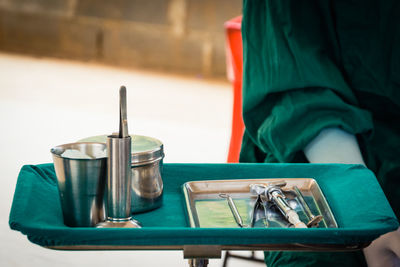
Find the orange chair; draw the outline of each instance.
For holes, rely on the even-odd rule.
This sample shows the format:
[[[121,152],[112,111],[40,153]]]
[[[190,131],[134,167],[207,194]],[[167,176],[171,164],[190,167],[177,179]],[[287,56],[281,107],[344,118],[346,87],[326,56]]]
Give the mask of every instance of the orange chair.
[[[242,78],[243,60],[242,43],[241,26],[242,16],[239,16],[230,20],[225,23],[226,37],[226,47],[227,73],[228,79],[233,83],[233,109],[232,124],[231,137],[227,162],[232,163],[238,162],[244,129],[244,124],[242,116]]]

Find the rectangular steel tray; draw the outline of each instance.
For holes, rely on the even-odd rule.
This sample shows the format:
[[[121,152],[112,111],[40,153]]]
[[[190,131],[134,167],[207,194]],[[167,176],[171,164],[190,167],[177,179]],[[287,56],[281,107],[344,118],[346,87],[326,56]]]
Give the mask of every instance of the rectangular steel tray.
[[[249,225],[256,196],[252,195],[249,190],[251,184],[266,184],[283,180],[287,183],[282,189],[288,200],[289,205],[299,214],[300,220],[307,223],[308,219],[303,207],[299,202],[293,188],[297,186],[300,190],[304,198],[314,215],[321,215],[325,218],[319,223],[319,228],[337,228],[338,226],[333,214],[317,182],[311,178],[283,178],[278,179],[255,179],[233,180],[220,180],[194,181],[185,183],[183,187],[187,211],[191,227],[202,228],[234,228],[239,227],[235,221],[227,202],[227,201],[219,196],[220,193],[229,194],[234,201],[243,220],[244,224]],[[287,227],[286,221],[282,215],[276,210],[268,221],[268,228]]]

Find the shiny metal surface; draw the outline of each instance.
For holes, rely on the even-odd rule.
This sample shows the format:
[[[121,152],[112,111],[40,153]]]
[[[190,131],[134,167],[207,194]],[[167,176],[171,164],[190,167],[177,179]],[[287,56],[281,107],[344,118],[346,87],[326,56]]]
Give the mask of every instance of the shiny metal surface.
[[[164,154],[163,143],[157,139],[152,137],[137,135],[131,135],[132,140],[131,151],[132,190],[131,194],[131,211],[133,214],[152,210],[161,206],[163,202],[163,191],[162,170]],[[81,141],[89,141],[106,142],[106,136],[104,135],[82,139]]]
[[[233,200],[230,196],[231,195],[224,193],[222,193],[218,195],[222,198],[223,198],[227,199],[229,207],[235,220],[239,227],[246,227],[246,225],[244,225],[243,221]]]
[[[163,143],[159,140],[155,138],[147,136],[137,135],[130,135],[132,139],[131,152],[131,162],[133,166],[146,164],[155,161],[160,160],[164,158],[164,152]],[[106,143],[107,135],[101,135],[95,136],[85,138],[78,141],[79,142],[97,142]]]
[[[269,250],[286,251],[333,251],[337,252],[344,251],[356,251],[364,248],[368,246],[371,242],[362,242],[364,243],[344,244],[301,244],[297,243],[283,244],[264,244],[242,245],[221,245],[221,250],[240,251],[246,250],[251,251],[265,251]],[[138,245],[69,245],[63,245],[59,246],[45,246],[50,249],[61,250],[184,250],[184,245],[146,245],[142,246]]]
[[[114,135],[110,135],[107,140],[108,169],[107,182],[107,219],[112,221],[125,220],[129,220],[131,217],[130,211],[131,195],[130,187],[131,183],[130,158],[131,144],[131,137],[120,138]]]
[[[281,212],[290,223],[294,225],[295,228],[307,228],[307,226],[300,219],[296,211],[290,207],[286,199],[285,195],[282,191],[281,188],[282,186],[270,184],[266,186],[265,196],[266,195],[267,196],[269,201],[271,201],[278,207]]]
[[[192,267],[207,267],[209,263],[209,260],[207,259],[199,259],[195,258],[193,259],[189,259],[188,262],[189,266]]]
[[[126,87],[121,85],[119,93],[120,95],[120,118],[119,133],[119,137],[122,138],[128,137],[128,129],[127,110],[127,106],[126,91]]]
[[[257,198],[254,204],[251,217],[251,227],[254,228],[263,227],[261,228],[269,227],[269,223],[268,218],[269,220],[271,216],[270,213],[270,209],[268,209],[266,204],[263,200],[261,194],[257,194]]]
[[[107,137],[107,164],[108,168],[107,173],[107,220],[95,226],[98,228],[139,228],[141,227],[140,223],[132,219],[131,214],[131,172],[130,168],[131,152],[131,137],[120,138],[116,135],[112,135]]]
[[[252,227],[282,227],[287,228],[292,226],[282,214],[277,206],[273,202],[269,201],[266,195],[266,191],[267,187],[265,184],[250,184],[250,193],[258,196],[254,204],[253,211],[251,219],[251,223]],[[275,185],[281,187],[286,185],[285,181],[270,182],[269,185]]]
[[[130,146],[131,142],[130,137],[120,138],[117,136],[109,136],[107,140],[108,163],[107,188],[107,220],[96,225],[97,228],[140,228],[141,224],[132,218],[130,205],[131,201],[130,187],[131,183],[130,160]]]
[[[141,228],[141,224],[137,221],[131,218],[132,219],[126,220],[126,219],[121,221],[115,220],[107,220],[96,225],[96,228]]]
[[[73,143],[58,146],[51,149],[56,174],[64,221],[65,225],[73,227],[90,227],[105,219],[104,204],[103,200],[107,171],[107,157],[97,158],[94,157],[106,149],[106,145],[101,143],[85,142],[87,143]],[[79,159],[67,158],[60,156],[68,149],[73,149],[78,150],[88,155],[91,155],[95,159]]]
[[[275,188],[271,188],[271,193],[267,194],[271,197],[272,202],[274,202],[278,207],[282,213],[287,219],[290,223],[294,225],[295,228],[307,228],[307,226],[300,220],[299,216],[296,211],[291,208],[287,202],[284,195],[280,189],[281,188],[273,187]]]
[[[160,146],[153,148],[149,148],[148,150],[142,151],[132,152],[132,165],[134,166],[138,166],[151,163],[155,161],[163,160],[164,156],[163,145],[161,144]],[[133,145],[136,145],[135,141],[133,141]],[[133,136],[135,137],[133,138],[138,138],[139,136]],[[141,137],[142,140],[144,136],[140,136]]]
[[[280,179],[256,179],[234,180],[213,180],[188,182],[184,184],[183,189],[188,217],[191,227],[213,228],[225,228],[238,227],[233,217],[229,206],[220,198],[219,194],[223,193],[228,194],[232,197],[245,225],[251,225],[252,213],[256,199],[257,191],[264,191],[268,185],[282,186],[281,189],[285,196],[288,206],[297,212],[301,221],[307,222],[308,218],[293,189],[295,185],[301,190],[313,214],[323,216],[324,220],[320,222],[319,228],[338,228],[337,224],[327,202],[316,181],[310,178],[285,178],[284,180]],[[264,205],[269,228],[284,227],[289,227],[290,225],[275,204],[270,203],[265,196],[261,196],[263,202],[267,202],[268,205]],[[250,192],[251,185],[259,185],[260,190],[254,187],[254,192]]]
[[[97,225],[98,228],[140,228],[141,226],[139,222],[132,219],[131,212],[131,166],[131,138],[128,133],[127,120],[126,88],[122,85],[119,91],[120,95],[119,112],[120,110],[119,133],[107,136],[107,217],[106,221]]]
[[[161,157],[156,160],[142,164],[132,164],[131,168],[132,178],[131,211],[134,213],[138,213],[147,211],[152,210],[158,208],[162,205],[163,201],[163,183],[161,174],[162,172],[162,166],[163,162]]]
[[[164,155],[163,144],[158,140],[154,138],[141,136],[134,137],[133,144],[134,145],[140,142],[141,148],[136,149],[135,153],[132,153],[131,167],[132,175],[132,182],[131,211],[134,213],[144,212],[158,208],[163,204],[163,192],[162,169]]]
[[[297,186],[294,186],[293,189],[296,194],[299,201],[303,207],[306,214],[309,220],[307,223],[307,227],[311,228],[314,227],[318,227],[320,222],[323,220],[323,216],[321,215],[319,215],[315,216],[311,211],[301,192]]]

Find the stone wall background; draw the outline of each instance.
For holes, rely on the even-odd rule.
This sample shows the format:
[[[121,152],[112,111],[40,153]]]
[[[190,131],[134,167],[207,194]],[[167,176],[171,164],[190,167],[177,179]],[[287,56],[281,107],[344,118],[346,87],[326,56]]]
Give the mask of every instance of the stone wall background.
[[[46,56],[98,62],[119,66],[152,69],[163,71],[202,75],[209,77],[220,77],[225,76],[225,36],[223,22],[242,13],[242,0],[100,0],[0,0],[0,50],[42,56]]]

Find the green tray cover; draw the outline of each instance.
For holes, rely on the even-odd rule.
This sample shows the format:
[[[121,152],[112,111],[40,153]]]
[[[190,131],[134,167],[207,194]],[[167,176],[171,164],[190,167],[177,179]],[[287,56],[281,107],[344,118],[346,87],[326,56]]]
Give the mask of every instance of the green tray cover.
[[[143,224],[142,229],[117,229],[73,228],[64,226],[55,173],[53,164],[24,165],[19,174],[9,219],[10,227],[28,236],[29,241],[42,246],[97,245],[148,245],[152,246],[196,244],[233,245],[302,243],[307,244],[357,244],[371,241],[384,233],[397,229],[399,224],[373,173],[360,165],[324,164],[164,164],[163,172],[164,190],[164,200],[162,208],[133,216]],[[185,182],[199,180],[265,178],[315,178],[327,199],[340,228],[322,228],[304,229],[282,228],[261,229],[239,228],[190,228],[187,220],[182,187]]]

